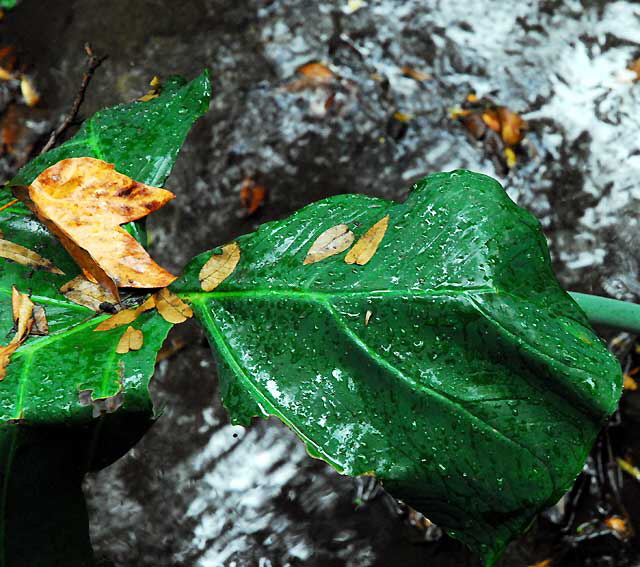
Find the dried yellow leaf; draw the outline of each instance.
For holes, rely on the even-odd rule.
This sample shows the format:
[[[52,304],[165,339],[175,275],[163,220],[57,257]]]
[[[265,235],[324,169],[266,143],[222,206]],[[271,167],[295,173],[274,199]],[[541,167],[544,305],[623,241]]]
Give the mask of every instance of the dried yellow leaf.
[[[217,287],[228,277],[233,273],[240,259],[240,248],[236,242],[232,242],[222,248],[222,253],[213,255],[204,265],[199,273],[199,278],[203,291],[212,291]]]
[[[513,168],[516,164],[517,162],[517,158],[515,153],[513,149],[509,147],[505,148],[504,153],[507,164],[509,168]]]
[[[162,86],[161,81],[158,76],[154,76],[152,80],[150,81],[149,86],[151,87],[149,91],[143,96],[137,99],[140,102],[146,102],[153,99],[158,97],[161,91]]]
[[[139,307],[122,310],[104,321],[97,326],[93,331],[101,331],[110,330],[130,323],[134,321],[144,312],[154,308],[155,306],[155,296],[152,295],[142,304]]]
[[[365,326],[369,326],[368,325],[372,316],[372,312],[371,310],[367,310],[365,314]]]
[[[129,326],[123,334],[116,348],[116,353],[120,354],[124,354],[132,350],[139,350],[143,345],[144,337],[142,331]]]
[[[346,224],[339,224],[328,229],[318,236],[311,246],[303,262],[304,265],[311,264],[340,253],[350,247],[354,239],[354,235]]]
[[[345,258],[346,263],[351,264],[364,265],[369,262],[375,253],[385,234],[388,226],[389,218],[388,214],[372,226],[356,243],[347,254]]]
[[[20,84],[21,92],[27,106],[32,107],[37,105],[40,100],[40,95],[36,89],[32,80],[28,76],[24,75],[21,77]]]
[[[20,264],[44,269],[50,272],[58,274],[65,274],[61,270],[54,266],[52,262],[33,251],[27,248],[9,241],[0,238],[0,257],[14,261]]]
[[[88,280],[82,276],[78,276],[62,286],[60,290],[66,298],[75,303],[89,308],[95,311],[101,311],[101,305],[105,303],[114,304],[118,302],[118,300],[111,291],[106,289],[99,284]]]
[[[623,379],[623,388],[624,390],[635,391],[638,389],[638,385],[636,381],[633,377],[628,374],[624,374]]]
[[[168,322],[176,324],[181,323],[193,316],[193,312],[191,308],[177,296],[164,287],[155,294],[155,300],[157,309],[160,315]]]

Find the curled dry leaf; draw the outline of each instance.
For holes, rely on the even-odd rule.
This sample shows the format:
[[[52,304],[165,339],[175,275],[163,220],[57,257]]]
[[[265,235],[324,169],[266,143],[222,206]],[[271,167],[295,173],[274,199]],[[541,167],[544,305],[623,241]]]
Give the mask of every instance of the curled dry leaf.
[[[236,241],[222,247],[222,253],[213,255],[203,266],[199,273],[199,279],[201,286],[204,291],[212,291],[217,287],[228,277],[233,273],[240,259],[240,249]]]
[[[144,338],[142,331],[129,326],[123,334],[116,348],[116,353],[120,354],[124,354],[132,350],[138,350],[143,346]]]
[[[388,226],[389,218],[388,214],[372,226],[358,241],[347,254],[345,258],[346,263],[351,264],[364,265],[369,262],[375,253],[385,234]]]
[[[13,319],[17,326],[17,330],[13,338],[9,344],[5,346],[0,346],[0,381],[3,380],[6,374],[6,368],[10,361],[11,356],[30,334],[34,322],[33,315],[34,305],[27,294],[22,294],[14,287],[12,287],[12,303]]]
[[[156,306],[155,301],[155,296],[152,295],[143,303],[139,307],[122,310],[99,324],[93,331],[104,331],[114,329],[134,321],[144,312],[152,309]]]
[[[354,235],[346,224],[339,224],[324,231],[312,244],[303,262],[304,265],[312,264],[331,256],[338,254],[350,247],[354,239]]]
[[[365,314],[365,321],[364,323],[367,327],[373,314],[371,310],[367,310]]]
[[[193,316],[193,312],[191,308],[177,296],[164,287],[155,294],[155,304],[159,313],[167,322],[176,324],[181,323]]]
[[[143,247],[119,225],[139,219],[156,210],[175,197],[171,192],[137,182],[115,171],[114,166],[98,159],[84,157],[64,159],[41,173],[26,191],[22,188],[14,188],[15,195],[24,201],[27,205],[60,241],[81,268],[117,297],[117,287],[152,288],[166,287],[174,280],[174,276],[154,262]]]
[[[102,311],[102,304],[114,304],[118,302],[118,298],[114,294],[97,283],[90,281],[82,276],[78,276],[62,286],[60,290],[66,298],[75,303],[89,308],[95,311]]]
[[[0,257],[14,261],[20,264],[42,269],[57,274],[65,274],[61,270],[56,267],[51,261],[41,256],[35,252],[27,248],[4,239],[0,238]]]

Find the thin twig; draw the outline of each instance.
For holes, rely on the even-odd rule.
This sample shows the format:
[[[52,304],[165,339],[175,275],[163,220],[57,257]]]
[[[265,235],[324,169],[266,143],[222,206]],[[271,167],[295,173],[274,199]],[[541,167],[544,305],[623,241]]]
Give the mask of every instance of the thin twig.
[[[2,206],[0,206],[0,211],[1,211],[14,205],[18,203],[20,201],[17,199],[15,199],[11,201]]]
[[[83,101],[88,86],[95,71],[106,58],[106,56],[98,57],[94,54],[89,44],[87,42],[84,47],[87,57],[87,67],[83,75],[82,81],[72,106],[64,120],[51,134],[47,142],[38,155],[44,154],[52,148],[57,140],[76,118]]]

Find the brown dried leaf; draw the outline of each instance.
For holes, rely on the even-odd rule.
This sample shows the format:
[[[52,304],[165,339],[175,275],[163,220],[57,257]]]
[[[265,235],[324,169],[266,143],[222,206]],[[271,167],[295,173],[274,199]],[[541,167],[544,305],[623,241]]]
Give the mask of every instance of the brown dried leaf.
[[[317,62],[311,62],[300,66],[295,70],[299,74],[316,80],[325,81],[329,81],[335,78],[335,75],[327,65]]]
[[[498,114],[495,110],[487,109],[481,116],[484,123],[491,129],[499,133],[501,129],[501,123]]]
[[[9,344],[5,346],[0,346],[0,382],[6,377],[6,368],[10,361],[12,355],[28,336],[32,328],[34,322],[33,315],[33,310],[34,306],[27,294],[22,294],[12,285],[12,304],[13,318],[17,325],[17,330],[13,338]]]
[[[104,321],[94,328],[94,331],[101,331],[110,330],[130,323],[134,321],[144,312],[152,309],[156,306],[155,301],[155,296],[152,295],[143,303],[139,307],[122,310]]]
[[[155,294],[155,301],[157,309],[160,315],[168,322],[176,324],[181,323],[193,316],[193,312],[191,308],[177,296],[164,287]]]
[[[354,239],[354,235],[346,224],[342,224],[331,227],[318,236],[311,246],[303,262],[304,265],[312,264],[331,256],[337,255],[350,247]]]
[[[49,334],[48,323],[46,316],[46,312],[44,307],[40,305],[35,304],[33,308],[33,325],[30,332],[31,335],[45,336]]]
[[[175,280],[174,276],[154,262],[143,247],[119,225],[142,218],[175,197],[171,192],[137,182],[115,171],[114,166],[98,159],[83,157],[62,160],[39,175],[27,191],[18,188],[13,191],[38,217],[60,241],[81,268],[117,297],[117,287],[154,288],[165,287]]]
[[[23,340],[28,336],[33,324],[33,315],[34,305],[27,294],[22,294],[12,285],[12,302],[13,318],[17,325],[17,331],[14,340],[21,342]]]
[[[346,263],[351,264],[364,265],[369,262],[375,253],[385,234],[388,226],[389,218],[388,214],[372,226],[356,243],[347,254],[345,258]]]
[[[212,291],[217,287],[228,277],[233,273],[240,259],[240,248],[236,242],[232,242],[222,248],[222,253],[213,255],[203,266],[199,273],[199,278],[203,291]]]
[[[14,261],[20,264],[43,269],[56,274],[65,274],[59,269],[49,260],[41,256],[35,252],[27,248],[4,239],[0,239],[0,257]]]
[[[411,67],[407,66],[403,66],[401,70],[403,75],[407,77],[411,78],[417,81],[423,81],[432,79],[431,74],[424,72],[419,71]]]
[[[503,106],[497,108],[497,114],[500,124],[500,132],[502,138],[506,145],[514,146],[522,140],[523,136],[523,130],[527,129],[528,125],[518,114]]]
[[[0,381],[4,380],[6,373],[6,368],[10,361],[11,356],[20,345],[20,341],[13,341],[8,345],[4,346],[0,346]]]
[[[124,354],[132,350],[139,350],[143,345],[144,337],[142,331],[129,326],[123,334],[116,348],[116,353],[120,354]]]
[[[240,202],[247,215],[251,215],[257,211],[259,207],[263,205],[266,195],[266,188],[262,185],[258,184],[249,177],[246,177],[240,190]]]
[[[78,276],[62,286],[60,290],[66,298],[73,302],[91,309],[95,311],[102,311],[101,305],[106,303],[110,304],[114,304],[119,301],[111,292],[100,285],[100,284],[89,281],[82,276]]]

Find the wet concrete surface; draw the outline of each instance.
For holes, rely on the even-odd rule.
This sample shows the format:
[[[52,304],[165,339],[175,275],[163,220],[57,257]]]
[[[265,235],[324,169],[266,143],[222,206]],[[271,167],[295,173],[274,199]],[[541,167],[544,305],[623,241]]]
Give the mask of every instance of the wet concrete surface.
[[[212,72],[215,95],[210,112],[195,127],[166,186],[179,197],[150,220],[154,257],[176,273],[196,253],[251,231],[262,222],[280,218],[319,198],[350,191],[404,200],[412,183],[428,173],[464,167],[497,177],[514,200],[540,218],[550,244],[557,274],[566,288],[637,301],[640,296],[640,145],[638,141],[640,86],[625,67],[640,54],[640,5],[632,2],[515,1],[451,2],[408,0],[349,2],[194,0],[188,2],[100,0],[25,0],[0,23],[0,44],[13,44],[42,92],[41,108],[29,117],[32,136],[44,134],[73,101],[84,63],[83,44],[88,40],[96,53],[109,56],[92,81],[81,115],[140,96],[153,75],[181,74],[191,78],[207,66]],[[141,443],[119,462],[87,479],[86,489],[92,520],[92,536],[97,555],[116,566],[283,567],[463,566],[479,564],[460,544],[415,527],[390,498],[358,479],[343,478],[321,462],[311,459],[292,433],[275,420],[257,422],[247,429],[231,426],[220,403],[212,360],[198,328],[188,324],[176,332],[187,345],[178,355],[160,363],[152,392],[163,415]],[[473,91],[523,114],[530,124],[517,165],[508,174],[448,113]],[[535,528],[527,539],[513,545],[500,565],[526,565],[546,558],[551,547]],[[267,203],[253,216],[242,215],[238,191],[247,175],[268,189]],[[335,76],[329,83],[296,90],[297,66],[313,61],[328,63]],[[592,565],[633,564],[626,546],[594,554]],[[403,66],[430,75],[428,80],[410,78]],[[16,164],[1,158],[2,175],[8,175]],[[411,118],[406,122],[393,118],[399,112]]]

